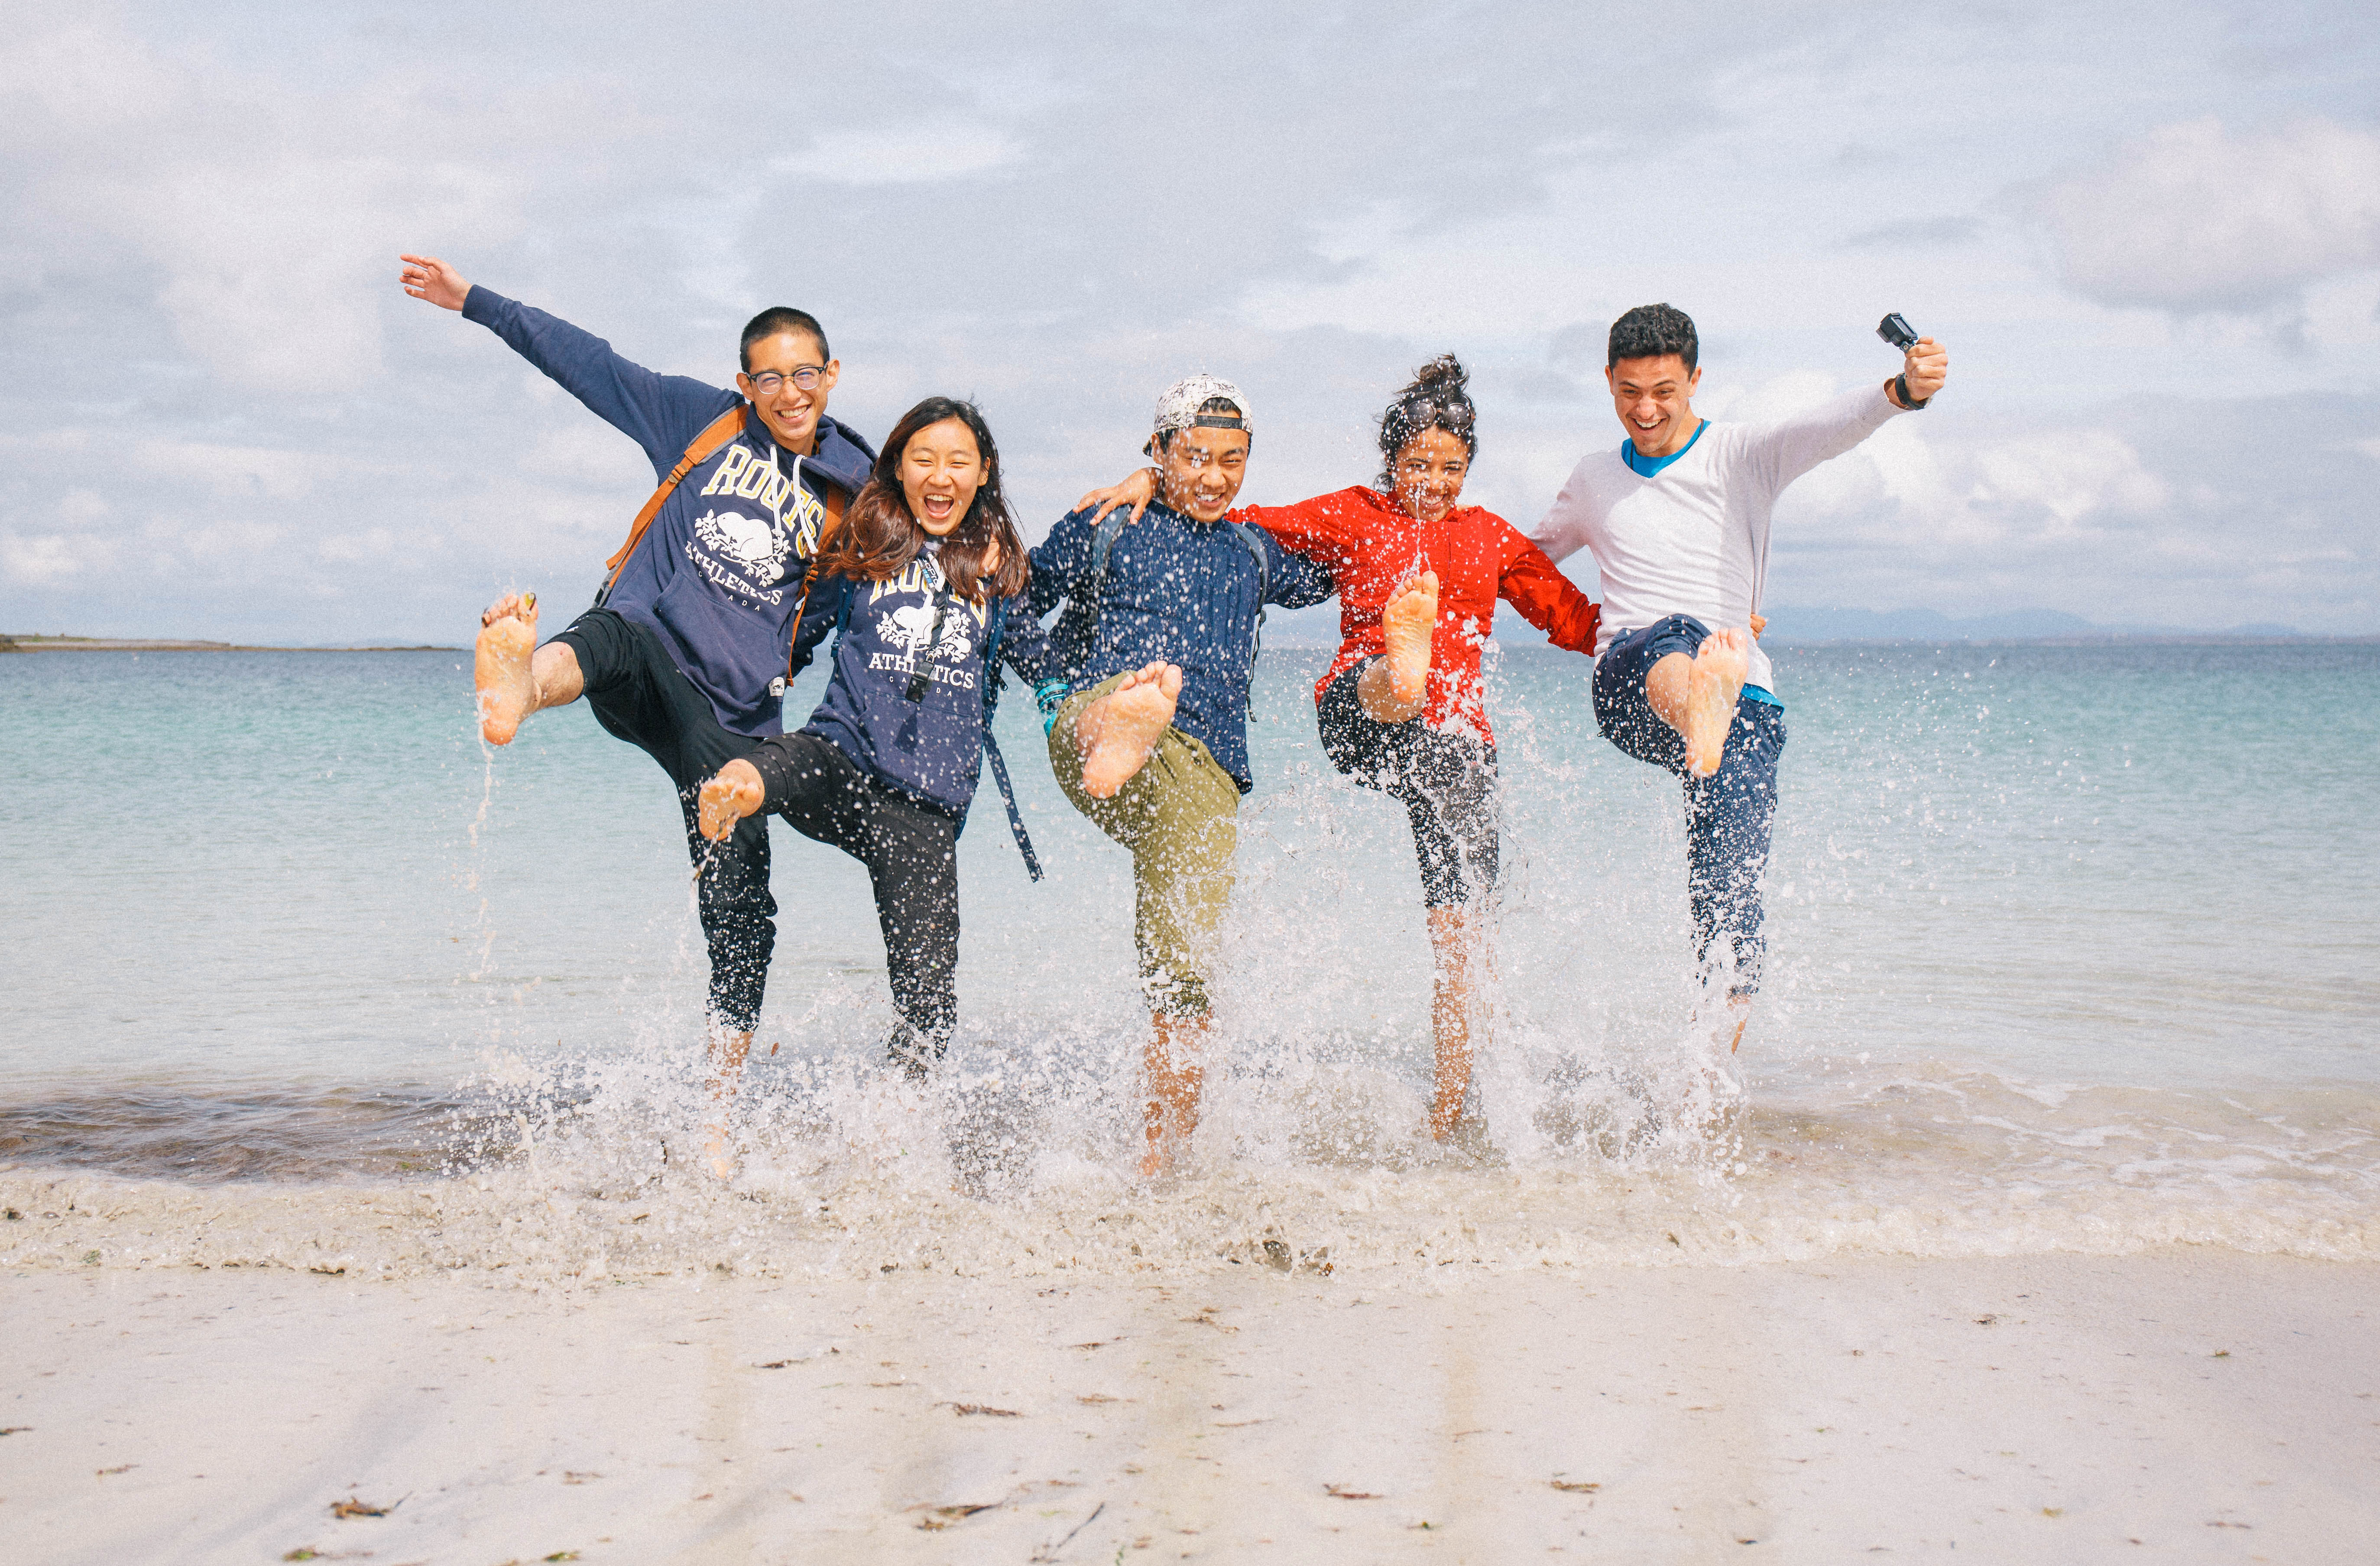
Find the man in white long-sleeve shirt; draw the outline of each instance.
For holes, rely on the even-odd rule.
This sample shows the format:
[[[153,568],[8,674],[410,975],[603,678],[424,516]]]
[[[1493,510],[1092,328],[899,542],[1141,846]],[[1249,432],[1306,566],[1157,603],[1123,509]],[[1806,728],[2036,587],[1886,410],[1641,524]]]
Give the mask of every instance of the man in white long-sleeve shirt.
[[[1770,425],[1709,423],[1694,413],[1690,400],[1700,381],[1696,330],[1685,314],[1664,303],[1630,310],[1611,327],[1606,376],[1627,437],[1619,447],[1582,457],[1534,537],[1557,563],[1584,547],[1593,552],[1604,586],[1593,694],[1603,734],[1631,756],[1679,774],[1684,784],[1689,842],[1689,880],[1698,962],[1729,967],[1730,1048],[1739,1043],[1765,953],[1760,882],[1767,859],[1785,727],[1767,658],[1757,644],[1772,506],[1786,485],[1821,462],[1848,451],[1897,414],[1924,407],[1947,380],[1948,353],[1928,338],[1907,349],[1902,374]]]

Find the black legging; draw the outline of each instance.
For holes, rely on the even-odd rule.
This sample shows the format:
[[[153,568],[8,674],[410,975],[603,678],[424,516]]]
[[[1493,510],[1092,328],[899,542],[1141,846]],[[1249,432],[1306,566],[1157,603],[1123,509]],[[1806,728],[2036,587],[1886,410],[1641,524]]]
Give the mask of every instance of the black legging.
[[[697,805],[700,784],[730,759],[749,756],[761,741],[723,729],[704,694],[678,669],[651,628],[608,609],[587,610],[552,641],[570,646],[579,664],[585,697],[604,730],[642,748],[665,769],[678,792],[690,859],[705,868],[697,885],[698,915],[710,959],[709,1014],[713,1026],[734,1033],[750,1032],[758,1025],[774,940],[776,905],[770,891],[770,848],[765,819],[756,817],[740,823],[729,843],[713,845],[698,832]]]
[[[1378,789],[1406,806],[1427,907],[1464,906],[1493,892],[1500,869],[1495,747],[1468,734],[1431,729],[1418,717],[1395,724],[1379,722],[1362,710],[1359,682],[1366,663],[1342,672],[1326,689],[1318,707],[1318,727],[1324,749],[1337,770],[1363,786]]]
[[[959,934],[958,882],[955,852],[959,818],[946,810],[925,804],[866,774],[828,739],[798,733],[765,739],[747,758],[760,772],[765,787],[764,812],[782,814],[798,832],[860,859],[870,875],[887,959],[892,1000],[901,1019],[887,1047],[894,1061],[917,1074],[942,1056],[956,1021],[954,982]]]

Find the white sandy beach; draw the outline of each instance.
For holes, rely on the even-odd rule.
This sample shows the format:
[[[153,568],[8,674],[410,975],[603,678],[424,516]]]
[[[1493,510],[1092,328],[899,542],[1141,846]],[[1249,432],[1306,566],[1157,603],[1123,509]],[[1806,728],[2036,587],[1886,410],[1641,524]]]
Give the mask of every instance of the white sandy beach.
[[[968,1280],[890,1272],[874,1283],[668,1280],[533,1291],[451,1278],[370,1281],[275,1269],[21,1269],[0,1280],[11,1351],[0,1442],[0,1558],[11,1562],[349,1559],[393,1562],[989,1560],[1784,1560],[2349,1561],[2367,1559],[2380,1511],[2380,1267],[2185,1248],[2131,1257],[1848,1258],[1832,1264],[1316,1274],[1246,1267],[1139,1280]],[[392,1511],[342,1521],[331,1508],[351,1497]]]

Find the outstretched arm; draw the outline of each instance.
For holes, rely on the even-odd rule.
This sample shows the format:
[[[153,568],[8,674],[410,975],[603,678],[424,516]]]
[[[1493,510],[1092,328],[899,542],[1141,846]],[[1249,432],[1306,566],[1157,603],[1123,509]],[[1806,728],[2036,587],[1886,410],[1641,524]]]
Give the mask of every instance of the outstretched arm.
[[[455,269],[435,257],[407,254],[401,284],[408,295],[455,311],[490,329],[600,417],[640,443],[659,477],[666,475],[697,433],[739,400],[737,394],[686,377],[661,375],[616,354],[606,341],[544,312],[467,282]]]
[[[1898,413],[1908,410],[1889,379],[1880,385],[1856,389],[1804,412],[1749,431],[1747,455],[1772,496],[1815,466],[1849,451]],[[1903,372],[1914,402],[1929,400],[1947,382],[1948,351],[1925,337],[1906,351]]]

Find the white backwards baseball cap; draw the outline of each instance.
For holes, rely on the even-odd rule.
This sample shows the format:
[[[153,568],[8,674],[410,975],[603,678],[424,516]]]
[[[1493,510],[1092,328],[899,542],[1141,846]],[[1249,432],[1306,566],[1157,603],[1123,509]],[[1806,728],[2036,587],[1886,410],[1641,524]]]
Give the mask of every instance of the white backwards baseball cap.
[[[1172,431],[1196,428],[1242,429],[1253,435],[1253,424],[1246,399],[1233,382],[1202,372],[1175,382],[1160,396],[1156,405],[1153,433],[1160,435]],[[1231,403],[1237,413],[1200,412],[1203,404],[1219,398]]]

